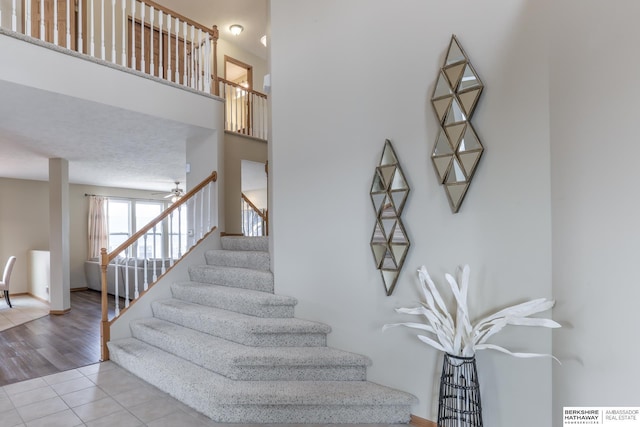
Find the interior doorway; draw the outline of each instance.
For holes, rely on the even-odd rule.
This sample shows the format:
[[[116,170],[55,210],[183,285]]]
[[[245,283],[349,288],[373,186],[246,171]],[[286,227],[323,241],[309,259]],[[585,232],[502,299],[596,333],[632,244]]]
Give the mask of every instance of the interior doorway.
[[[226,55],[224,57],[224,79],[230,82],[234,83],[247,89],[252,90],[253,86],[252,66]]]

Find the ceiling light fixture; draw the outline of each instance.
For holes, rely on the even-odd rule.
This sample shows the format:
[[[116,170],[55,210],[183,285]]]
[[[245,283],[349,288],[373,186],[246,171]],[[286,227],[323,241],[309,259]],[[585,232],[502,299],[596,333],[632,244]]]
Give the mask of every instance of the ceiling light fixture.
[[[244,29],[243,26],[242,26],[238,24],[234,24],[229,27],[230,32],[235,36],[239,35]]]
[[[263,44],[266,48],[267,44],[267,39],[266,35],[263,35],[260,39],[261,44]]]

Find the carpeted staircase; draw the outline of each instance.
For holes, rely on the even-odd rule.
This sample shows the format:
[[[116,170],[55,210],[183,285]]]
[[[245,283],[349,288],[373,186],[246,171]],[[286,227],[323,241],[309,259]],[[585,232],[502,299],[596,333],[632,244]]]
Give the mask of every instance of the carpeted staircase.
[[[324,324],[293,318],[296,299],[273,294],[273,277],[270,268],[267,238],[222,237],[223,250],[211,250],[206,253],[206,265],[189,266],[190,280],[172,284],[173,299],[152,302],[153,317],[131,322],[132,337],[108,343],[111,359],[119,365],[218,422],[243,423],[405,423],[409,421],[410,406],[417,401],[412,395],[366,381],[366,367],[371,364],[367,357],[326,347],[326,338],[331,328]]]

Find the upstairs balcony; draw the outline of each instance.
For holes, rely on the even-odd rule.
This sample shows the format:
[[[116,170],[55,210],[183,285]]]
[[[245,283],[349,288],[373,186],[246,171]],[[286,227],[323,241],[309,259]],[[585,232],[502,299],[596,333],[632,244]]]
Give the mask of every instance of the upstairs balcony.
[[[73,54],[101,65],[130,72],[192,92],[222,97],[225,101],[224,114],[224,127],[226,131],[264,140],[267,140],[267,96],[238,83],[225,80],[218,75],[218,30],[215,25],[210,28],[152,1],[126,0],[0,0],[0,35],[8,36],[42,46],[61,53]]]

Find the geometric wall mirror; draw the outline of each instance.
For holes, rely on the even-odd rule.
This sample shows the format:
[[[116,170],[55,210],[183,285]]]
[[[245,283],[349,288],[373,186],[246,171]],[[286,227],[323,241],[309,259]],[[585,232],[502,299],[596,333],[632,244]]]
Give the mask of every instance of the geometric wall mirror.
[[[484,86],[454,34],[453,34],[446,57],[437,78],[431,102],[440,127],[431,156],[439,183],[443,184],[452,212],[457,213],[466,194],[484,149],[477,134],[470,121]]]
[[[390,141],[386,140],[380,162],[375,171],[370,193],[376,217],[376,221],[370,243],[376,267],[380,271],[387,296],[391,295],[393,291],[410,245],[406,232],[400,218],[403,209],[409,192],[409,187]]]

